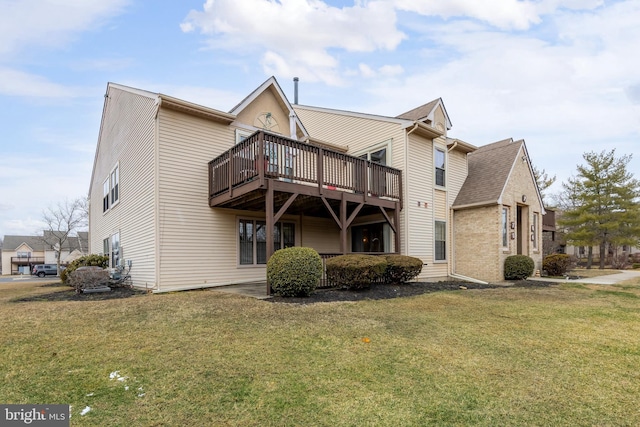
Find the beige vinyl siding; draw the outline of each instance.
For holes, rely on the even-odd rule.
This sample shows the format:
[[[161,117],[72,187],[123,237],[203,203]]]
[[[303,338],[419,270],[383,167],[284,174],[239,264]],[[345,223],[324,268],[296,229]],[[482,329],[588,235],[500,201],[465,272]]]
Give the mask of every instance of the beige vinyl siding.
[[[159,113],[159,201],[158,205],[159,239],[158,255],[160,276],[160,289],[224,283],[250,275],[247,271],[241,272],[236,268],[237,212],[210,208],[208,204],[208,162],[230,148],[235,142],[234,129],[219,123],[167,109],[161,109]]]
[[[372,118],[347,115],[307,109],[303,107],[294,107],[298,116],[301,120],[311,137],[342,146],[348,147],[348,154],[352,155],[365,151],[386,141],[393,140],[391,158],[387,165],[400,169],[404,168],[404,132],[398,123],[390,121],[376,120]]]
[[[449,203],[452,204],[455,200],[467,176],[468,172],[467,157],[466,153],[454,149],[447,154],[448,161],[447,176],[447,188]]]
[[[154,183],[155,100],[152,98],[111,87],[106,102],[101,137],[98,146],[90,197],[90,253],[103,253],[103,240],[115,233],[119,232],[123,258],[133,262],[131,273],[135,286],[154,286],[156,282],[155,269],[155,217],[154,213],[155,199]],[[119,200],[110,210],[102,214],[103,182],[117,163],[119,167]]]
[[[310,217],[302,217],[301,228],[301,246],[310,247],[321,253],[340,253],[340,230],[334,219],[329,219]]]
[[[432,141],[411,133],[408,137],[408,162],[405,174],[405,198],[405,202],[402,214],[404,218],[408,218],[408,234],[404,236],[407,255],[417,257],[427,264],[423,269],[420,278],[433,277],[439,274],[433,264],[434,252],[434,211],[433,182],[434,178],[433,169],[433,145]]]
[[[270,132],[279,133],[286,137],[290,137],[290,133],[289,113],[282,108],[282,104],[276,97],[272,89],[261,93],[254,101],[238,114],[237,118],[237,122],[243,123],[260,129],[264,126],[255,120],[262,114],[267,113],[272,113],[272,119],[275,120],[278,126],[270,130]]]
[[[401,252],[405,251],[404,239],[406,203],[407,198],[406,193],[405,150],[405,131],[398,122],[392,120],[376,119],[372,116],[366,117],[348,115],[294,106],[296,113],[304,125],[310,136],[330,143],[348,147],[348,154],[355,155],[362,153],[385,142],[390,141],[390,156],[387,165],[403,171],[403,182],[405,207],[400,213],[398,229],[401,236]],[[392,243],[395,237],[390,236]]]

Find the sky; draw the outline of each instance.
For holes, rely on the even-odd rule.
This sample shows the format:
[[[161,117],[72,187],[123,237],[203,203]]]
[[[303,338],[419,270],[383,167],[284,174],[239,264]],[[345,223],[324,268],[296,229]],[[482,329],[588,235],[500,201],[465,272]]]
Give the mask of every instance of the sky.
[[[618,1],[588,0],[447,0],[197,0],[0,0],[0,236],[41,234],[43,210],[61,201],[77,199],[88,193],[106,87],[108,81],[166,94],[227,112],[270,76],[275,76],[289,99],[293,103],[293,77],[299,77],[299,104],[394,116],[441,97],[453,124],[448,136],[479,146],[507,138],[525,139],[533,165],[558,179],[549,193],[560,191],[562,182],[575,175],[584,153],[615,149],[617,155],[634,154],[627,169],[640,179],[640,64],[640,0]]]

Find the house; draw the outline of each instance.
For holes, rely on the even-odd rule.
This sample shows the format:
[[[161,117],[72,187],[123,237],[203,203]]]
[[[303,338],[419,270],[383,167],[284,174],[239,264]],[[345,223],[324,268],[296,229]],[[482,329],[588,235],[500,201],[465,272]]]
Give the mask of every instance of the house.
[[[37,264],[57,264],[57,250],[49,242],[54,241],[49,237],[50,231],[46,231],[40,236],[31,236],[5,235],[3,240],[2,255],[2,271],[6,274],[30,274],[32,267]],[[75,236],[71,236],[65,243],[62,248],[61,255],[61,263],[65,265],[77,258],[88,253],[88,232],[78,232]]]
[[[507,255],[521,253],[532,257],[540,269],[541,216],[544,212],[524,141],[507,140],[480,148],[447,135],[452,125],[441,98],[394,117],[291,104],[275,78],[271,77],[227,113],[162,94],[108,83],[89,192],[90,252],[109,254],[112,266],[129,266],[133,284],[160,292],[265,280],[265,263],[276,249],[292,246],[310,246],[324,257],[353,252],[405,254],[421,258],[425,265],[419,280],[431,280],[462,276],[488,281],[502,280],[502,262]],[[500,161],[500,173],[488,172]]]

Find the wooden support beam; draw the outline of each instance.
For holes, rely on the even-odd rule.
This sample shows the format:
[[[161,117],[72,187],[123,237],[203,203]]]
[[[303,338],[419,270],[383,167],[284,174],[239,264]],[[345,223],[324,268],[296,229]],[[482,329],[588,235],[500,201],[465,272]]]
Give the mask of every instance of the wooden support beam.
[[[265,199],[266,221],[266,237],[267,263],[274,252],[274,237],[273,233],[274,227],[274,192],[273,187],[269,184],[267,191]],[[271,295],[271,289],[270,284],[267,279],[266,289],[267,295]]]
[[[321,200],[322,200],[325,206],[341,230],[342,228],[342,224],[340,220],[333,210],[332,208],[324,196],[321,196]]]
[[[350,216],[349,217],[345,224],[345,228],[348,228],[355,218],[365,204],[366,203],[360,203],[354,210]]]
[[[347,253],[347,216],[346,218],[347,212],[347,200],[343,197],[340,203],[340,210],[341,238],[340,242],[342,255]]]
[[[392,222],[388,215],[383,207],[380,206],[379,208],[385,218],[386,221],[389,225],[395,234],[396,233],[397,233],[396,225]]]
[[[273,220],[274,224],[278,222],[280,218],[286,211],[297,197],[300,193],[293,193],[285,203],[275,215]]]
[[[394,218],[394,222],[396,225],[396,229],[399,229],[399,213],[401,206],[401,202],[396,202],[396,209],[394,209],[394,213],[393,214]],[[396,231],[394,235],[395,239],[395,249],[397,254],[401,254],[401,248],[400,233]]]

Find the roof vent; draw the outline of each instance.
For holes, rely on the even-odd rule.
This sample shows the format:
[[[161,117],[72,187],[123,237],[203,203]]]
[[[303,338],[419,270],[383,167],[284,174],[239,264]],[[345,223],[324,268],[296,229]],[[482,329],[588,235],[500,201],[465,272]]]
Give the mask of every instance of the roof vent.
[[[299,79],[298,77],[294,77],[293,79],[294,83],[294,104],[298,105],[298,85]]]

